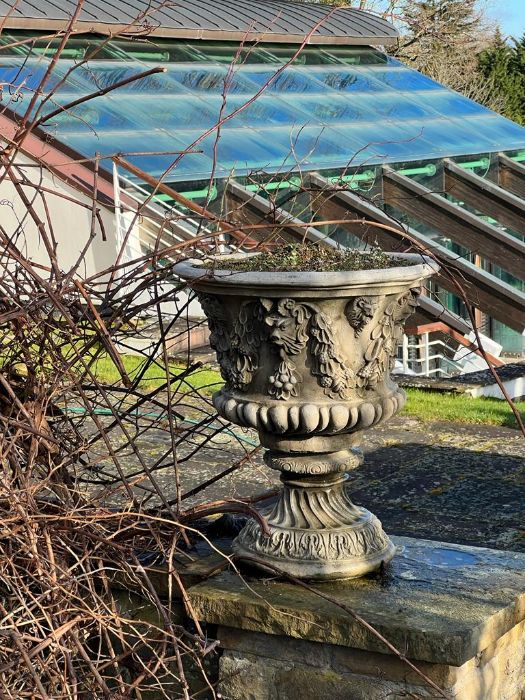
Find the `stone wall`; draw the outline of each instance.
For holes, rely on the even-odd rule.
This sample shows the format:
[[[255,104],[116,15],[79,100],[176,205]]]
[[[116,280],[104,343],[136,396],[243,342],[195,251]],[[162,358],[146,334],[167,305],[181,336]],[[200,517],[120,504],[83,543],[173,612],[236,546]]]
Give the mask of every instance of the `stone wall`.
[[[333,700],[404,700],[411,697],[436,698],[436,692],[402,661],[390,655],[363,651],[335,645],[330,645],[219,627],[218,634],[224,651],[220,662],[221,690],[224,700],[308,700],[329,698]],[[522,622],[500,638],[497,642],[459,667],[447,665],[415,662],[419,668],[454,700],[521,700],[524,696],[525,666],[524,662],[525,626]]]
[[[398,552],[388,567],[378,576],[316,585],[323,597],[296,584],[254,576],[243,577],[227,571],[192,587],[188,594],[201,620],[216,625],[222,651],[220,662],[220,689],[224,700],[397,700],[446,697],[452,700],[523,700],[525,696],[525,554],[406,538],[394,537]],[[349,608],[371,624],[444,692],[442,696],[352,615]]]

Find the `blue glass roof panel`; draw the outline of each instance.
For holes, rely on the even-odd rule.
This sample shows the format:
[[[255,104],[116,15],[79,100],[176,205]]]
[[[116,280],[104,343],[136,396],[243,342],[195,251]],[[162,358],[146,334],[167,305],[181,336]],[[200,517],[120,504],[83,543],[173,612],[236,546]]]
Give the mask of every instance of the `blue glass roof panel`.
[[[263,87],[267,93],[323,93],[327,88],[316,80],[318,73],[313,66],[306,69],[299,68],[294,65],[287,67],[279,74],[280,67],[276,66],[251,66],[241,67],[238,70],[245,79],[249,80],[252,85],[255,85],[257,92]]]
[[[372,122],[360,125],[348,124],[333,130],[339,132],[339,139],[343,141],[358,142],[360,147],[349,154],[348,161],[354,165],[400,162],[430,158],[435,151],[432,144],[424,137],[421,129],[400,126],[393,122],[384,122],[380,124]]]
[[[91,87],[92,92],[101,89],[105,89],[119,82],[135,77],[160,64],[148,64],[137,61],[119,62],[121,61],[90,60],[85,64],[74,68],[73,77],[78,77],[85,84]],[[168,72],[158,73],[130,82],[118,88],[119,92],[129,92],[141,94],[156,94],[166,92],[186,93],[185,89]],[[74,67],[74,62],[64,60],[59,63],[69,64]]]
[[[280,126],[284,125],[305,124],[312,117],[288,101],[281,100],[277,97],[264,94],[252,102],[247,101],[244,96],[234,97],[228,97],[223,113],[223,117],[227,115],[235,115],[225,123],[226,128],[233,126],[267,127],[271,125]],[[217,97],[214,106],[214,113],[217,120],[219,117],[222,99]]]
[[[505,150],[523,147],[524,141],[525,129],[510,121],[497,116],[471,118],[468,122],[462,119],[443,119],[427,120],[422,124],[415,121],[409,124],[405,123],[403,128],[412,135],[414,147],[422,138],[431,145],[431,151],[438,157],[494,152],[502,149],[499,144],[506,143]],[[429,154],[428,158],[435,157]]]
[[[493,147],[489,150],[494,151],[498,149],[498,144],[505,143],[506,145],[505,150],[521,149],[524,145],[523,140],[524,128],[518,124],[505,118],[491,114],[487,109],[488,115],[470,120],[469,127],[478,132],[478,137],[483,138]]]
[[[423,104],[428,108],[435,110],[439,115],[448,115],[456,117],[464,117],[482,115],[492,116],[495,113],[483,106],[461,95],[450,90],[441,89],[432,92],[414,93],[413,98]]]
[[[266,172],[275,172],[281,168],[287,157],[288,151],[282,143],[276,137],[275,130],[271,129],[271,140],[264,140],[259,130],[243,127],[220,130],[220,136],[215,132],[201,140],[202,132],[198,130],[178,131],[176,137],[182,149],[192,149],[202,150],[205,157],[199,162],[205,165],[199,168],[197,179],[206,178],[211,172],[211,163],[215,162],[217,176],[224,177],[239,173]],[[189,177],[192,172],[192,164],[197,156],[193,154],[183,156],[178,172],[186,171]]]
[[[346,167],[358,147],[358,142],[349,135],[344,138],[339,134],[329,127],[321,126],[300,126],[300,127],[272,129],[262,129],[263,139],[272,140],[274,144],[279,144],[285,154],[285,158],[280,166],[282,170],[302,168],[312,169],[312,167],[323,168],[330,167],[330,163],[337,163],[337,167]]]
[[[175,138],[172,134],[160,129],[155,129],[150,132],[147,142],[142,132],[135,130],[106,130],[60,133],[60,140],[80,153],[99,153],[102,158],[109,158],[115,155],[123,156],[127,160],[146,172],[158,177],[163,175],[169,168],[174,179],[187,179],[188,173],[199,172],[211,172],[212,160],[202,153],[183,153],[191,144],[194,139],[186,141]],[[198,151],[202,150],[202,145],[196,145],[193,150]],[[109,164],[102,162],[102,167]]]
[[[437,118],[440,114],[423,100],[409,99],[397,92],[389,91],[384,93],[360,95],[356,94],[349,99],[342,95],[304,96],[296,98],[288,98],[288,102],[293,101],[296,106],[308,115],[310,119],[335,125],[350,122],[354,125],[359,122],[366,123],[370,121],[385,124],[387,120],[391,120],[396,124],[401,125],[403,120],[421,118]]]
[[[401,90],[405,92],[416,90],[444,90],[443,86],[426,76],[414,70],[410,69],[398,62],[393,62],[386,66],[371,66],[363,67],[361,70],[375,80],[390,88]]]
[[[213,96],[204,100],[200,96],[190,95],[179,95],[159,94],[153,99],[144,100],[139,95],[131,93],[121,94],[117,91],[109,100],[105,100],[104,104],[111,102],[119,113],[125,114],[133,122],[134,128],[144,131],[144,124],[149,124],[154,128],[163,128],[175,132],[180,129],[189,129],[197,127],[203,130],[209,129],[217,123],[220,113],[221,98]]]
[[[93,39],[75,38],[67,57],[59,59],[42,94],[48,98],[42,110],[47,113],[76,99],[138,75],[157,65],[166,70],[129,83],[50,119],[42,125],[53,137],[76,149],[82,156],[122,154],[146,171],[159,176],[175,161],[169,180],[186,180],[208,178],[215,161],[217,175],[282,172],[292,169],[340,168],[364,163],[403,162],[525,148],[525,129],[427,78],[375,49],[350,47],[309,47],[289,65],[298,47],[267,44],[241,48],[221,42],[133,41],[109,41],[95,58],[82,62],[93,49]],[[42,40],[42,46],[19,45],[16,49],[0,49],[0,79],[3,105],[22,115],[50,64],[54,44]],[[173,151],[184,150],[210,129],[211,133],[195,147],[204,152],[177,156]],[[223,119],[217,140],[216,124]],[[149,157],[135,154],[151,150]],[[227,63],[232,57],[237,61],[232,67]],[[4,45],[13,39],[3,36]]]
[[[11,57],[0,58],[0,85],[2,89],[2,102],[6,103],[5,94],[10,95],[14,101],[21,102],[23,96],[33,92],[38,88],[45,76],[49,66],[49,61],[43,58]],[[61,61],[49,76],[45,84],[44,93],[59,89],[66,76],[67,68]],[[62,89],[72,91],[79,92],[86,88],[85,83],[76,75],[71,75],[67,79]]]
[[[323,84],[325,88],[339,92],[363,92],[370,93],[379,92],[388,89],[376,80],[372,72],[362,68],[332,67],[323,66],[322,69],[309,68],[308,70],[303,69],[306,77],[314,78]]]
[[[239,70],[230,71],[227,67],[220,65],[192,63],[186,64],[172,64],[168,69],[168,76],[186,89],[191,91],[209,94],[234,94],[238,93],[251,94],[255,93],[255,86],[241,74]]]
[[[119,129],[128,130],[136,127],[131,117],[132,113],[121,108],[120,99],[113,98],[116,104],[112,104],[113,100],[90,100],[77,106],[66,109],[67,105],[78,99],[78,93],[61,92],[47,101],[42,107],[40,117],[55,111],[59,108],[64,108],[62,112],[50,118],[46,123],[46,129],[55,129],[56,134],[68,131],[97,131],[101,129],[108,129],[115,130]]]

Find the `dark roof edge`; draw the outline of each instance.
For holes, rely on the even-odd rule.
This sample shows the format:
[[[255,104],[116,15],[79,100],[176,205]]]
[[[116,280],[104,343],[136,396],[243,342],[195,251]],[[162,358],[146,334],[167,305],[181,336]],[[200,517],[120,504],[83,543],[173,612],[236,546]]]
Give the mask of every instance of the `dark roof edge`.
[[[165,38],[243,42],[264,42],[301,44],[305,39],[305,35],[288,33],[282,34],[270,31],[262,32],[255,32],[182,28],[174,28],[158,26],[149,28],[142,36],[147,37],[153,36]],[[397,40],[397,35],[367,35],[358,36],[352,35],[328,36],[314,33],[308,37],[307,45],[368,45],[383,46],[395,44]],[[3,17],[2,22],[3,29],[34,31],[64,31],[69,24],[67,20],[12,17]],[[120,34],[125,37],[127,33],[137,39],[142,35],[135,30],[130,32],[130,25],[111,23],[84,21],[77,21],[75,25],[76,30],[73,34],[84,33],[90,33],[106,35]]]

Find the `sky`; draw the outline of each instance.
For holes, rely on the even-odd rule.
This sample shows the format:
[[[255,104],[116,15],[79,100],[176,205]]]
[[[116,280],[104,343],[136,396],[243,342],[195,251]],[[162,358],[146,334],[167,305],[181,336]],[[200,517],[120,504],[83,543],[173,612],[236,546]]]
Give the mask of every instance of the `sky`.
[[[489,5],[488,9],[488,13],[494,20],[500,24],[504,35],[513,36],[520,38],[525,32],[525,0],[492,0]]]
[[[514,36],[520,39],[525,33],[525,0],[478,0],[478,5],[490,19],[494,20],[494,29],[497,22],[500,26],[504,36]],[[385,9],[389,4],[387,0],[376,0],[371,5],[379,11]],[[353,7],[358,5],[357,0],[350,3]]]

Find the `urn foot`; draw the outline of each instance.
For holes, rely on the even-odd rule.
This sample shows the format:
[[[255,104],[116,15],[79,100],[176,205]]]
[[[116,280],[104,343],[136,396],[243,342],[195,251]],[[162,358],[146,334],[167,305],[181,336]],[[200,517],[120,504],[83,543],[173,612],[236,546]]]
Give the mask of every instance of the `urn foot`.
[[[258,566],[273,573],[278,569],[298,578],[316,580],[344,579],[362,576],[377,569],[394,556],[395,547],[383,531],[380,521],[366,509],[354,505],[348,495],[345,483],[346,475],[338,473],[319,476],[282,475],[284,486],[276,503],[260,513],[267,521],[270,534],[265,534],[256,520],[250,520],[233,543],[235,553],[241,558],[245,557]]]

